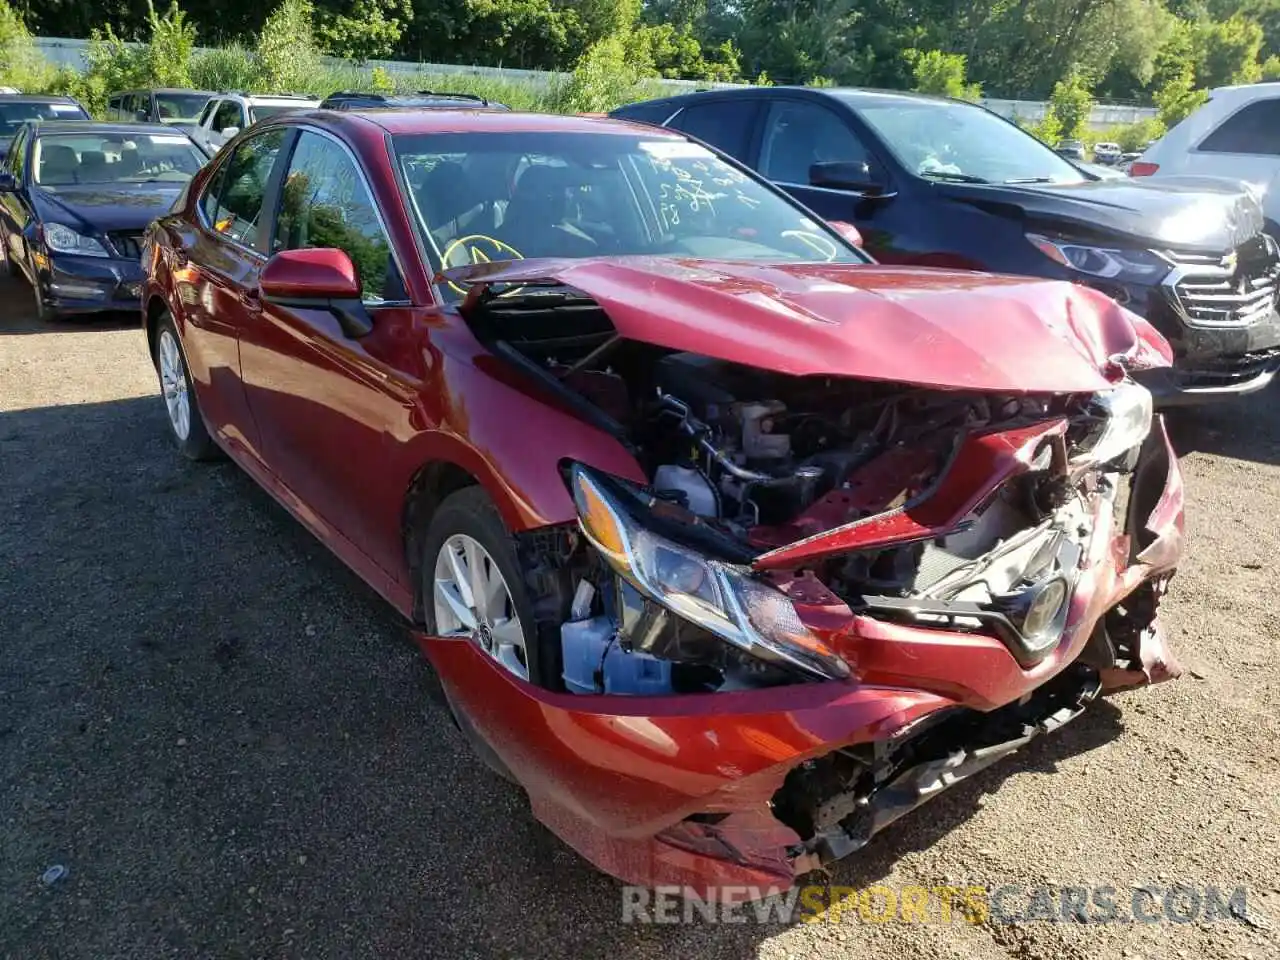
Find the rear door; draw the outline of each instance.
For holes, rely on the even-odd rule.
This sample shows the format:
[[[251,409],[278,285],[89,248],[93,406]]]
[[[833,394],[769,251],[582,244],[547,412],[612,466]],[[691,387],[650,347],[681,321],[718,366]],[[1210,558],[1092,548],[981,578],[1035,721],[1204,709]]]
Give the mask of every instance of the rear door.
[[[403,280],[403,268],[393,250],[366,175],[352,150],[328,132],[303,127],[293,147],[279,193],[278,216],[271,242],[271,252],[305,248],[339,248],[350,256],[363,285],[363,304],[373,319],[374,331],[358,340],[346,335],[331,311],[261,303],[254,318],[241,329],[241,364],[250,406],[260,430],[265,454],[279,477],[304,504],[314,525],[337,532],[386,573],[403,567],[399,540],[389,541],[374,517],[376,504],[399,503],[405,491],[391,488],[393,475],[370,467],[385,461],[407,407],[415,402],[416,386],[407,383],[390,360],[411,335],[412,316]]]
[[[732,97],[733,98],[697,100],[682,109],[666,122],[666,126],[682,131],[724,152],[744,164],[751,165],[756,124],[762,100],[752,97]]]
[[[1213,130],[1191,147],[1186,160],[1186,172],[1190,173],[1229,177],[1250,183],[1264,190],[1280,169],[1280,98],[1251,101],[1227,117]]]
[[[239,341],[243,332],[261,321],[261,306],[257,296],[258,275],[266,259],[268,216],[280,161],[290,133],[285,128],[274,128],[245,139],[221,162],[199,197],[196,219],[181,243],[188,262],[172,272],[186,322],[182,336],[193,378],[197,381],[201,405],[212,427],[232,446],[255,460],[262,460],[258,431],[250,413],[241,376]]]

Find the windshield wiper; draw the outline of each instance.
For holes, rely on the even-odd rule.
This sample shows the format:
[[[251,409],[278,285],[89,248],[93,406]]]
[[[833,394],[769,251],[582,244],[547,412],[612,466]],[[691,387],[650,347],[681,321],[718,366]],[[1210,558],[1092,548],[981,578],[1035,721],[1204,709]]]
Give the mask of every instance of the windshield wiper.
[[[1025,184],[1048,183],[1054,182],[1052,177],[1042,176],[1037,177],[1016,178],[1003,181],[1007,184]]]
[[[983,184],[991,183],[987,179],[970,174],[955,172],[935,170],[928,170],[926,171],[921,171],[919,175],[923,177],[940,179],[957,182]]]

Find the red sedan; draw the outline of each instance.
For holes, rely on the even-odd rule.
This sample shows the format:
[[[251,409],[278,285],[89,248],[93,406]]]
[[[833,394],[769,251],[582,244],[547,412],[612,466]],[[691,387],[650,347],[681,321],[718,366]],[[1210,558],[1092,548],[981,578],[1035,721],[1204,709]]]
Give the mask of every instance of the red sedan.
[[[875,832],[945,788],[1080,714],[1098,694],[1176,676],[1156,610],[1180,554],[1183,500],[1177,463],[1149,395],[1128,374],[1170,362],[1169,346],[1145,322],[1095,291],[1063,283],[871,263],[844,228],[824,223],[737,163],[674,132],[585,117],[433,111],[292,114],[255,125],[226,146],[147,236],[144,323],[176,443],[189,458],[228,454],[414,625],[456,719],[486,762],[527,790],[535,816],[598,867],[637,884],[679,884],[703,896],[754,897],[862,847]]]

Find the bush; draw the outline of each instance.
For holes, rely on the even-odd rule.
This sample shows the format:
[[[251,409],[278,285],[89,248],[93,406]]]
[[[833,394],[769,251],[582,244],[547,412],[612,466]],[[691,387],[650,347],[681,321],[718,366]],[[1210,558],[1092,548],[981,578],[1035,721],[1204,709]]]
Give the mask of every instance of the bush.
[[[189,87],[191,83],[190,67],[196,40],[196,26],[189,22],[175,0],[170,0],[169,10],[164,17],[157,15],[152,0],[148,0],[148,23],[150,34],[145,54],[148,77],[148,86],[165,87]]]
[[[1082,139],[1087,133],[1089,118],[1095,101],[1092,92],[1092,84],[1081,72],[1074,69],[1054,86],[1048,107],[1059,127],[1059,137],[1067,139]]]
[[[194,88],[205,90],[246,90],[256,88],[258,80],[258,68],[253,54],[242,46],[234,45],[213,49],[197,55],[193,58],[190,68],[191,83]]]
[[[319,62],[313,27],[314,8],[310,0],[284,0],[267,19],[257,40],[256,55],[259,82],[267,92],[287,92],[301,91],[314,83]]]
[[[965,55],[947,53],[937,50],[924,51],[908,50],[904,57],[912,67],[913,89],[921,92],[977,102],[981,97],[981,84],[966,82],[967,61]]]
[[[641,81],[651,71],[651,65],[640,58],[640,51],[630,49],[622,36],[610,36],[593,44],[582,57],[568,81],[557,92],[555,99],[556,109],[561,112],[603,112],[634,99],[634,93]]]
[[[39,54],[21,17],[9,5],[6,0],[0,0],[0,85],[15,87],[24,92],[44,89],[50,81],[54,72]]]

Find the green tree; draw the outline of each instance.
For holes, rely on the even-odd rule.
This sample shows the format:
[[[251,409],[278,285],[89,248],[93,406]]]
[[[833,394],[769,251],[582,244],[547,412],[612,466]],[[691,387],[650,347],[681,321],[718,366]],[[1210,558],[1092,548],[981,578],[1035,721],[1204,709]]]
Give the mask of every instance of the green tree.
[[[258,38],[255,52],[262,85],[266,90],[278,92],[297,90],[305,87],[311,74],[315,72],[318,65],[318,57],[313,28],[314,9],[311,0],[282,0],[267,19]]]
[[[197,37],[196,27],[188,19],[175,0],[171,0],[165,16],[158,15],[151,0],[147,0],[149,36],[145,56],[149,84],[158,87],[191,87],[191,64]]]
[[[0,85],[13,86],[21,90],[39,89],[48,82],[52,71],[37,51],[23,20],[5,0],[0,0]]]
[[[1259,55],[1263,44],[1263,30],[1257,23],[1237,14],[1224,21],[1208,22],[1197,25],[1195,33],[1196,59],[1196,82],[1198,86],[1210,89],[1224,85],[1255,82],[1260,75]]]
[[[356,0],[347,13],[326,12],[321,14],[316,32],[320,46],[324,51],[337,56],[361,62],[371,59],[387,59],[395,54],[406,23],[414,16],[411,0]]]
[[[913,90],[973,101],[981,99],[981,85],[966,82],[966,57],[962,54],[947,53],[939,50],[922,51],[910,50],[904,55],[911,66],[914,79]]]
[[[1060,126],[1060,137],[1070,139],[1080,139],[1086,134],[1090,114],[1095,101],[1092,92],[1092,85],[1080,70],[1074,68],[1068,75],[1055,84],[1049,99],[1049,110]]]

